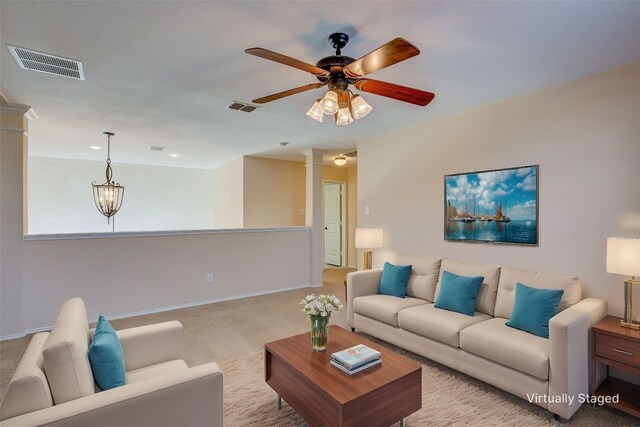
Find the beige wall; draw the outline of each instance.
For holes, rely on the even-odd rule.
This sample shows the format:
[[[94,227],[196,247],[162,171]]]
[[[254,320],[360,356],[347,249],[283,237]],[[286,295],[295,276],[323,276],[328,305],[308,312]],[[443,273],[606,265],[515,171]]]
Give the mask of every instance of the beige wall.
[[[244,227],[248,228],[261,227],[300,226],[305,225],[305,214],[299,210],[305,210],[305,167],[303,163],[244,156]]]
[[[243,228],[243,170],[244,159],[241,157],[213,170],[212,175],[211,186],[213,206],[212,207],[213,215],[212,226],[214,229],[235,228]]]
[[[310,285],[309,229],[301,228],[297,230],[275,231],[214,232],[207,234],[173,236],[117,237],[59,240],[26,241],[24,251],[24,306],[25,326],[27,330],[51,325],[62,302],[71,297],[79,296],[85,300],[90,320],[95,321],[98,314],[113,316],[197,302]],[[206,284],[207,273],[214,274],[214,284]]]
[[[347,172],[348,168],[345,166],[341,167],[335,166],[329,166],[325,165],[323,168],[323,181],[338,181],[347,182]]]
[[[6,336],[23,331],[24,320],[22,308],[23,304],[23,291],[22,287],[23,273],[23,236],[25,224],[24,207],[25,178],[23,171],[27,159],[28,131],[28,120],[23,116],[27,109],[19,106],[12,106],[5,104],[0,104],[0,261],[0,336]]]
[[[383,227],[386,249],[415,254],[429,254],[463,260],[520,267],[532,270],[578,274],[583,282],[584,295],[607,299],[610,313],[622,315],[622,277],[605,273],[606,238],[611,236],[640,237],[640,62],[545,90],[458,114],[358,143],[359,193],[359,226]],[[539,163],[539,214],[540,226],[539,247],[525,247],[445,242],[443,238],[443,178],[446,174],[525,165]],[[374,263],[379,266],[384,261],[385,250],[374,252]],[[364,216],[364,206],[370,206],[370,216]]]
[[[214,200],[210,197],[214,171],[202,169],[119,163],[112,163],[114,180],[125,186],[123,205],[115,217],[115,231],[187,230],[212,228]],[[113,230],[105,217],[98,212],[93,201],[91,182],[103,183],[105,179],[105,161],[96,161],[29,156],[29,234],[85,233],[90,232],[105,232]]]

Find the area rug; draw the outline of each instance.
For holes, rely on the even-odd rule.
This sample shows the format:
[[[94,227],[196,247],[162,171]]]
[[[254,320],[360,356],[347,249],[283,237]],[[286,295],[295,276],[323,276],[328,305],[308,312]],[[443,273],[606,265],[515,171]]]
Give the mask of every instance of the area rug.
[[[394,350],[422,363],[423,408],[406,419],[406,426],[551,426],[555,424],[551,413],[522,399],[460,373],[393,346]],[[277,395],[265,382],[263,352],[257,352],[235,359],[219,362],[224,375],[224,424],[231,427],[244,426],[286,427],[307,425],[303,418],[284,402],[282,410],[277,410],[276,403]],[[606,408],[584,405],[566,425],[577,426],[636,426],[640,424],[636,419]]]

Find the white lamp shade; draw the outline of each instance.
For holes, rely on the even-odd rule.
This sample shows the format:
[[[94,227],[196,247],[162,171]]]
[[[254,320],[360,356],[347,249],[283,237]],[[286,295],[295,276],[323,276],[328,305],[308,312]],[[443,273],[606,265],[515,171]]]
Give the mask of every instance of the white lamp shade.
[[[353,114],[353,118],[357,120],[364,117],[372,111],[372,107],[359,95],[354,95],[351,99],[351,103]]]
[[[335,114],[339,110],[338,99],[338,95],[335,91],[329,90],[322,99],[321,103],[322,109],[323,107],[324,114],[331,115]]]
[[[345,125],[349,124],[353,122],[353,119],[351,115],[348,107],[343,107],[345,108],[340,108],[336,114],[335,121],[337,126],[338,125]]]
[[[383,230],[376,228],[356,228],[355,233],[355,248],[369,249],[380,248],[383,244]]]
[[[614,238],[607,238],[607,272],[610,273],[631,276],[640,276],[640,239]]]
[[[319,122],[322,123],[323,115],[323,110],[320,101],[322,100],[317,100],[306,114],[306,115]]]

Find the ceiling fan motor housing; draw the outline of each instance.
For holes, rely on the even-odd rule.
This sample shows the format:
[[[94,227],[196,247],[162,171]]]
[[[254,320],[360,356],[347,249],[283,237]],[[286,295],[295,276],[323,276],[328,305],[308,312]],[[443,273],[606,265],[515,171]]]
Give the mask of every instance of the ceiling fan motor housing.
[[[353,84],[356,79],[350,79],[346,77],[342,70],[346,66],[355,61],[355,59],[351,57],[339,55],[333,55],[321,59],[317,62],[316,66],[330,72],[330,76],[317,76],[318,80],[322,82],[328,82],[330,89],[333,85],[338,90],[345,90],[349,84]]]

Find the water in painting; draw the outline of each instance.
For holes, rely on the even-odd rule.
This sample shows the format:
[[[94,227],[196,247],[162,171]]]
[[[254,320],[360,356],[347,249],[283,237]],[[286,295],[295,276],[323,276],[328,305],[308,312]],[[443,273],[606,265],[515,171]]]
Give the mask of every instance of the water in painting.
[[[445,220],[445,236],[446,240],[493,242],[536,245],[538,241],[537,228],[537,166],[525,167],[445,176],[446,205]]]

